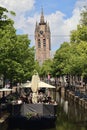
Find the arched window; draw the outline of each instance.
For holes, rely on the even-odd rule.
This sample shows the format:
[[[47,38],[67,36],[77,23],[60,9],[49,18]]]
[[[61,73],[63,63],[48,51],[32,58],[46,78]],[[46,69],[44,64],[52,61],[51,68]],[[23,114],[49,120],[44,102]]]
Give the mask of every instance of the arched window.
[[[38,38],[38,48],[41,48],[40,38],[39,40]]]
[[[46,47],[46,39],[43,39],[43,47]]]

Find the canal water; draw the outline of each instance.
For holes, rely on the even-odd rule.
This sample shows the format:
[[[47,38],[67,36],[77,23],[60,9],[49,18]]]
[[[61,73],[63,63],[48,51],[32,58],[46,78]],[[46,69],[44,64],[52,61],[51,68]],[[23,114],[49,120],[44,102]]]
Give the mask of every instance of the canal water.
[[[60,97],[58,91],[56,94],[56,100],[58,101],[58,105],[57,116],[56,127],[52,129],[48,129],[51,130],[87,130],[87,110],[86,110],[78,105],[76,103],[69,99],[65,99],[64,97]],[[13,129],[16,130],[20,130],[18,129]],[[4,129],[2,130],[6,130],[8,129]]]
[[[87,110],[86,110],[74,102],[74,101],[70,99],[66,99],[64,98],[66,97],[62,96],[60,98],[59,93],[56,94],[57,98],[56,100],[60,103],[59,104],[57,114],[56,128],[52,130],[87,130]]]

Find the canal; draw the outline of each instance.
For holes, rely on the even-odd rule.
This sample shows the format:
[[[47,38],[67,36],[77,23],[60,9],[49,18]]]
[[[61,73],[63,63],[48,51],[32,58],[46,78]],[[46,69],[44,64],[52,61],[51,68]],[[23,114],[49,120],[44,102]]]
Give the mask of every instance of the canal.
[[[87,110],[83,108],[77,104],[72,100],[71,99],[67,99],[63,96],[60,97],[58,92],[56,95],[57,96],[57,100],[59,103],[57,114],[56,128],[52,130],[87,130]]]
[[[58,101],[58,105],[57,116],[56,127],[52,129],[49,130],[87,130],[87,110],[86,110],[80,106],[78,105],[74,102],[72,101],[74,100],[67,99],[63,96],[60,96],[58,92],[56,94],[56,100]],[[4,129],[2,130],[9,130],[7,129],[6,129],[4,126]],[[20,130],[18,129],[13,129],[16,130]],[[6,126],[7,128],[7,124]]]

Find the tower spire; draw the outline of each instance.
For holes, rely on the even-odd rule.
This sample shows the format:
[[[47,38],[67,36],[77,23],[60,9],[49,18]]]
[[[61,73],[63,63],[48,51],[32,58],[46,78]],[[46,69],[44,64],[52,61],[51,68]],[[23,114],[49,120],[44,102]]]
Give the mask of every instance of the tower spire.
[[[43,9],[42,7],[41,12],[40,23],[44,23],[44,18]]]

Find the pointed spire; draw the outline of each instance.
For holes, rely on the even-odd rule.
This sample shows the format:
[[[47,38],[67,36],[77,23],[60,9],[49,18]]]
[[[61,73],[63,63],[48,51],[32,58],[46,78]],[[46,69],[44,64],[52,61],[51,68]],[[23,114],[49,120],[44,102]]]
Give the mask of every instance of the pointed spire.
[[[44,19],[43,8],[42,8],[41,12],[40,23],[44,23]]]

